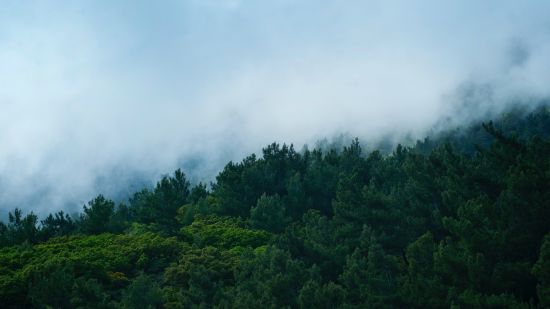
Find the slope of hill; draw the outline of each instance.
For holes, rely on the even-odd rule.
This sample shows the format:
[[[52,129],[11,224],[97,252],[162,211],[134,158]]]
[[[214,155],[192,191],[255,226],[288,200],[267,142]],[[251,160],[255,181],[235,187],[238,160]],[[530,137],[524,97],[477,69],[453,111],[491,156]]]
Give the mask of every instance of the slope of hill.
[[[181,170],[160,180],[155,188],[135,193],[127,205],[119,205],[100,195],[85,206],[79,218],[73,218],[62,212],[51,215],[40,222],[33,213],[10,212],[8,223],[0,225],[0,301],[4,308],[40,307],[71,308],[339,308],[525,308],[550,306],[550,111],[544,107],[530,112],[511,111],[493,122],[454,130],[419,142],[413,147],[398,146],[389,156],[376,151],[365,154],[356,140],[342,150],[296,152],[292,146],[273,144],[264,148],[262,157],[250,156],[237,163],[231,162],[220,172],[210,190],[202,183],[192,187]]]

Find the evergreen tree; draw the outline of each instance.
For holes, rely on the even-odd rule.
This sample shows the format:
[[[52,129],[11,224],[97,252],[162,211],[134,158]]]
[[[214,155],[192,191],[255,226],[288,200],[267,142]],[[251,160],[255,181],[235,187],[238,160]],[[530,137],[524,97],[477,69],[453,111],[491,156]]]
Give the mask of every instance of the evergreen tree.
[[[97,234],[109,231],[110,223],[112,215],[113,217],[115,205],[113,201],[106,199],[103,195],[99,195],[88,203],[88,206],[84,205],[83,208],[83,213],[80,220],[80,227],[82,231],[87,234]]]

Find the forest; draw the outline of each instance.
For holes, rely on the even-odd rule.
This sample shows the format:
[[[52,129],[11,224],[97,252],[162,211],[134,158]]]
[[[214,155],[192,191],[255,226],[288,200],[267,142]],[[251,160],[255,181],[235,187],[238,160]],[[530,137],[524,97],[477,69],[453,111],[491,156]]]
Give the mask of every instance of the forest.
[[[12,210],[7,221],[0,224],[0,303],[2,308],[515,308],[550,308],[550,108],[543,106],[532,110],[513,109],[491,119],[430,136],[411,145],[398,145],[391,151],[369,151],[356,139],[341,149],[318,149],[298,151],[291,145],[273,143],[265,147],[261,155],[251,155],[238,162],[229,162],[211,184],[191,184],[183,170],[178,170],[161,178],[155,186],[136,192],[124,203],[117,203],[101,194],[84,205],[78,217],[59,211],[41,219],[31,211]]]

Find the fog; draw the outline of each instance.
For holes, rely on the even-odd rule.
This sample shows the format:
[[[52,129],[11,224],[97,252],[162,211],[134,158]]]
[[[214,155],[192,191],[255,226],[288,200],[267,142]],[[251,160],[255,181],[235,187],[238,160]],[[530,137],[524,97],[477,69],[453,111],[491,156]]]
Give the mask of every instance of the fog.
[[[457,125],[504,110],[512,104],[532,104],[550,95],[550,1],[401,1],[274,1],[218,0],[160,1],[4,1],[0,7],[0,208],[4,212],[16,206],[42,213],[63,208],[73,212],[94,195],[123,196],[157,180],[160,176],[182,166],[194,181],[211,181],[225,163],[258,151],[272,141],[292,143],[297,147],[344,133],[372,142],[386,136],[422,136],[431,128]]]

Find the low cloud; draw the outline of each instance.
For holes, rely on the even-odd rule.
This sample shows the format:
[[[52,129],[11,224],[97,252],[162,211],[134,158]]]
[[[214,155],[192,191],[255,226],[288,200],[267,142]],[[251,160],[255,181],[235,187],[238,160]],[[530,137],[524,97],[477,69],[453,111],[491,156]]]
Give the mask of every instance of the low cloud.
[[[44,213],[62,208],[72,211],[99,192],[119,197],[149,184],[178,167],[183,167],[195,181],[210,181],[228,160],[237,160],[273,141],[314,145],[317,140],[346,133],[373,141],[388,135],[420,137],[436,125],[458,125],[504,109],[511,104],[531,104],[549,96],[550,68],[550,4],[537,1],[464,1],[453,4],[430,1],[296,1],[241,1],[168,1],[154,4],[148,1],[117,2],[101,1],[58,2],[54,1],[8,1],[0,15],[0,209],[6,210],[16,206]]]

